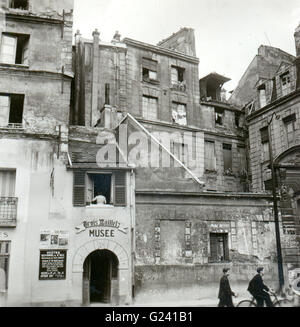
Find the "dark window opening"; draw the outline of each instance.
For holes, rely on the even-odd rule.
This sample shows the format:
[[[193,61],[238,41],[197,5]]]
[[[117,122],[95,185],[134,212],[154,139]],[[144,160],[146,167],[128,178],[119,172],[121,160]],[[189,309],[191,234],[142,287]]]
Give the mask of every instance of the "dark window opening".
[[[268,127],[265,127],[260,130],[261,137],[261,141],[262,143],[269,142],[269,140]]]
[[[240,124],[240,122],[241,114],[236,112],[235,115],[235,123],[236,127],[241,127]]]
[[[232,171],[232,146],[229,144],[223,144],[223,150],[224,168],[224,172],[231,173]]]
[[[229,261],[228,237],[228,233],[210,233],[210,261],[213,262],[220,262]]]
[[[24,99],[24,95],[11,95],[10,113],[9,118],[9,124],[22,124],[23,120],[23,113]]]
[[[153,59],[144,58],[142,59],[143,75],[143,81],[149,82],[152,81],[156,81],[158,80],[157,71],[158,65],[157,61],[151,60]]]
[[[111,191],[112,189],[111,185],[112,183],[112,175],[108,174],[88,174],[88,179],[87,200],[87,204],[110,204],[112,199]]]
[[[272,191],[272,179],[264,181],[265,190],[268,191]]]
[[[10,0],[9,4],[9,8],[25,10],[28,10],[29,8],[29,1],[27,0]]]

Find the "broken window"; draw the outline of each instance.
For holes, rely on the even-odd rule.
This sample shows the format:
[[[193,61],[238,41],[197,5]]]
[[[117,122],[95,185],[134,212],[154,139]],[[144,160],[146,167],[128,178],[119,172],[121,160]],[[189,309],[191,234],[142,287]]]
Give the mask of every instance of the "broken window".
[[[23,117],[24,95],[10,94],[12,95],[1,95],[0,93],[0,127],[22,127]]]
[[[157,61],[152,60],[147,58],[143,58],[143,81],[149,82],[158,80],[157,71]]]
[[[216,171],[216,164],[215,147],[215,142],[211,141],[205,141],[205,169],[209,171]]]
[[[290,80],[290,76],[289,72],[286,72],[286,73],[280,76],[282,91],[282,96],[287,95],[290,91],[291,82]]]
[[[28,10],[29,8],[29,1],[27,0],[9,0],[9,8],[25,10]]]
[[[220,262],[229,261],[228,237],[228,233],[210,233],[210,261],[213,262]]]
[[[269,144],[269,140],[268,127],[265,127],[260,130],[261,135],[262,151],[262,161],[269,161],[270,159]]]
[[[223,125],[224,111],[225,110],[219,109],[215,109],[215,122],[216,124],[221,126]]]
[[[156,120],[158,117],[158,98],[146,96],[143,96],[142,111],[143,116],[145,119],[152,120]]]
[[[29,39],[29,35],[13,34],[2,34],[0,60],[1,63],[14,64],[19,64],[28,65],[28,53]]]
[[[295,127],[296,121],[296,117],[295,113],[293,114],[288,116],[282,119],[285,125],[285,127],[286,133],[288,146],[290,146],[294,144],[295,142],[295,135],[296,125]]]
[[[266,101],[266,89],[265,85],[261,85],[258,89],[259,94],[259,98],[260,106],[261,108],[265,106],[266,106],[267,102]]]
[[[4,292],[7,291],[8,287],[8,276],[9,266],[10,246],[10,241],[0,241],[0,292]]]
[[[172,142],[172,152],[176,158],[180,160],[183,164],[187,165],[188,163],[188,145],[183,143],[176,142]]]
[[[173,102],[172,105],[172,117],[173,123],[180,124],[178,125],[186,126],[187,124],[187,120],[186,105],[181,103]]]
[[[73,203],[75,207],[87,206],[92,205],[103,205],[126,206],[126,172],[102,173],[98,173],[82,171],[74,171],[73,190]]]
[[[184,75],[185,69],[183,68],[172,66],[171,69],[171,80],[172,84],[175,84],[179,82],[184,82]]]
[[[232,146],[229,144],[223,144],[223,152],[224,168],[224,172],[229,174],[232,173]]]

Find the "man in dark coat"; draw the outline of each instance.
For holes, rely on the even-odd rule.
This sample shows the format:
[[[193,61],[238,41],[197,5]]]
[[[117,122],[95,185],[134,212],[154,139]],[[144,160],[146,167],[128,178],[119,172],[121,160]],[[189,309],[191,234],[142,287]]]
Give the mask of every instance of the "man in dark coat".
[[[232,296],[236,296],[234,292],[232,292],[229,282],[228,278],[229,274],[229,268],[224,268],[223,271],[223,275],[221,279],[220,280],[220,284],[219,293],[218,297],[220,300],[218,307],[234,307],[232,300]]]
[[[262,276],[264,275],[263,271],[264,267],[260,267],[257,269],[257,273],[250,282],[247,290],[249,291],[252,296],[256,299],[257,303],[257,307],[263,307],[265,302],[267,307],[273,307],[273,306],[269,293],[268,293],[270,290],[263,282]]]

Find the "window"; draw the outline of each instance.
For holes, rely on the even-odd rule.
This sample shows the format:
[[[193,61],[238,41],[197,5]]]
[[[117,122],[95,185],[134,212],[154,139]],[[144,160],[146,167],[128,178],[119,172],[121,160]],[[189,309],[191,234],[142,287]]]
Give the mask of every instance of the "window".
[[[158,117],[158,98],[153,97],[143,96],[143,102],[142,106],[143,116],[145,119],[152,120],[156,120]]]
[[[3,33],[1,43],[0,62],[8,64],[19,64],[28,65],[28,53],[29,39],[29,35],[13,34],[9,34]]]
[[[183,143],[172,142],[172,152],[176,158],[180,160],[183,164],[187,165],[188,163],[188,145]]]
[[[210,233],[210,261],[213,262],[221,262],[228,261],[229,259],[228,238],[228,234],[226,233]]]
[[[296,125],[295,127],[296,121],[296,117],[295,113],[293,114],[288,116],[284,118],[283,119],[283,123],[284,121],[286,131],[288,147],[294,144],[295,140],[295,135]]]
[[[25,10],[28,10],[29,8],[29,1],[27,0],[9,0],[9,8]]]
[[[103,205],[126,206],[126,172],[102,173],[97,173],[85,171],[74,171],[73,180],[73,203],[75,207],[80,207],[92,205]]]
[[[180,125],[185,126],[187,125],[187,118],[186,109],[186,105],[184,104],[173,102],[172,105],[172,118],[173,122]]]
[[[8,241],[0,241],[0,292],[3,292],[7,290],[8,288],[8,280],[9,262],[10,246],[10,242]]]
[[[150,82],[154,82],[158,80],[157,69],[157,61],[152,60],[147,58],[143,58],[143,81]]]
[[[209,171],[216,171],[216,164],[215,147],[215,143],[212,141],[205,141],[205,169]]]
[[[179,83],[184,82],[184,75],[185,69],[183,68],[172,66],[171,69],[171,80],[172,84],[175,84],[179,82]]]
[[[215,109],[215,121],[216,125],[218,125],[222,126],[223,124],[224,110],[220,109]]]
[[[266,106],[267,102],[266,104],[266,89],[265,85],[261,85],[258,89],[259,94],[259,98],[260,106],[261,108],[265,106]]]
[[[10,94],[12,95],[1,95],[0,93],[0,127],[22,127],[23,117],[24,95]]]
[[[223,144],[223,152],[224,168],[224,172],[227,173],[231,173],[232,171],[232,146],[229,144]]]
[[[269,146],[269,142],[268,127],[265,127],[260,130],[261,135],[262,151],[262,161],[269,161],[270,159]]]
[[[16,175],[16,171],[14,170],[0,170],[0,197],[15,197],[15,191]]]
[[[286,95],[290,92],[290,76],[289,72],[286,72],[286,73],[280,76],[282,90],[282,94],[283,96]]]

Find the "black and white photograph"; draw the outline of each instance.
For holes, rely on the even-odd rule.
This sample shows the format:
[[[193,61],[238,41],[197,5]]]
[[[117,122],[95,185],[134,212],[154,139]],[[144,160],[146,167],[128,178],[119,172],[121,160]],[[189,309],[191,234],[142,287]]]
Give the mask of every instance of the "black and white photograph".
[[[300,308],[300,1],[293,0],[84,0],[0,0],[0,307],[78,308],[106,310],[98,321],[114,324],[123,322],[137,325],[155,322],[184,323],[190,326],[195,323],[194,313],[206,308],[259,307]],[[138,313],[142,308],[147,308],[149,315]]]

